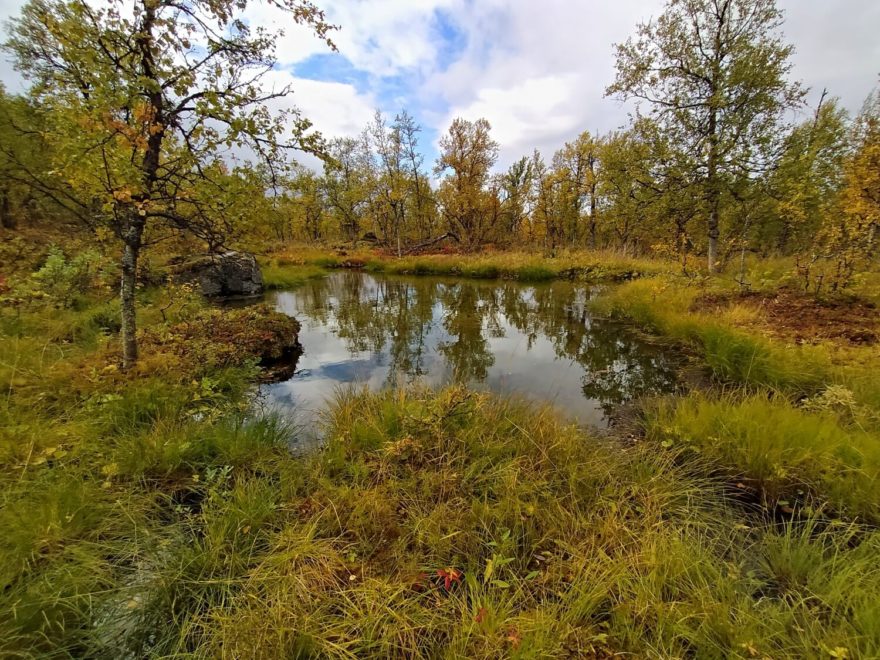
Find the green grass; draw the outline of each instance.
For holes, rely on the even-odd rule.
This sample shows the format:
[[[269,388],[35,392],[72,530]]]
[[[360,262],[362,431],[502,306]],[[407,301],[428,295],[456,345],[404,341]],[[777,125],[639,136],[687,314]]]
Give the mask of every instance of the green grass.
[[[561,278],[595,282],[624,280],[665,271],[666,266],[660,262],[643,259],[635,259],[612,253],[596,252],[576,252],[551,258],[521,253],[495,253],[472,255],[430,255],[414,257],[372,259],[367,262],[367,268],[373,271],[409,275],[451,275],[479,279],[495,279],[499,278],[523,281],[544,281]]]
[[[365,250],[357,250],[336,254],[314,248],[287,249],[275,254],[264,269],[264,278],[268,286],[288,286],[274,284],[288,279],[294,282],[310,269],[327,269],[347,267],[362,268],[370,272],[409,275],[455,276],[479,279],[507,279],[533,282],[557,279],[573,279],[590,282],[618,281],[669,272],[675,268],[674,264],[652,259],[630,257],[613,252],[599,251],[582,251],[562,252],[553,258],[523,252],[491,252],[472,254],[442,254],[396,257]]]
[[[625,450],[601,443],[558,421],[552,412],[455,389],[436,393],[342,393],[330,411],[326,451],[287,473],[283,501],[294,513],[271,539],[269,549],[234,595],[199,619],[200,654],[236,656],[256,647],[265,658],[290,656],[547,657],[619,651],[663,657],[752,655],[803,657],[841,649],[868,656],[878,651],[877,609],[871,595],[879,582],[874,563],[878,538],[850,525],[827,529],[814,522],[779,525],[743,517],[720,499],[717,482],[705,479],[702,461],[640,448]],[[443,575],[459,575],[446,589]]]
[[[730,472],[731,480],[746,480],[762,494],[772,507],[779,500],[794,502],[807,494],[816,496],[844,516],[862,518],[874,523],[880,521],[880,435],[842,418],[841,412],[826,408],[795,407],[784,397],[768,398],[766,394],[716,397],[696,394],[683,399],[665,401],[649,412],[648,437],[669,446],[693,448]]]
[[[845,517],[859,517],[873,523],[880,521],[880,390],[877,379],[878,353],[874,347],[848,347],[830,342],[799,346],[761,336],[758,330],[741,327],[737,321],[748,312],[735,307],[710,313],[693,310],[693,302],[700,294],[725,290],[725,283],[662,279],[630,282],[614,289],[594,303],[597,312],[626,318],[691,350],[718,386],[707,392],[669,399],[647,410],[648,437],[666,445],[690,448],[711,459],[727,479],[744,481],[770,506],[781,500],[792,503],[805,499]]]
[[[780,525],[728,505],[702,456],[642,444],[625,449],[563,423],[552,410],[455,388],[437,392],[341,392],[327,413],[327,447],[310,457],[296,458],[287,451],[288,429],[271,419],[247,420],[232,408],[215,419],[192,418],[193,402],[181,391],[166,395],[176,401],[148,414],[137,413],[154,395],[151,384],[123,392],[116,407],[91,412],[91,432],[77,452],[7,476],[2,513],[3,588],[0,607],[13,614],[0,623],[2,652],[84,656],[307,657],[547,657],[621,652],[660,657],[826,657],[831,651],[867,658],[880,652],[880,613],[875,602],[880,538],[862,527],[811,520]],[[119,407],[135,422],[119,425]]]
[[[311,279],[321,278],[327,274],[325,268],[319,265],[291,263],[283,258],[264,260],[260,263],[264,286],[268,289],[285,289],[294,288]]]
[[[15,434],[1,438],[5,461],[0,474],[2,493],[0,552],[3,556],[1,610],[10,614],[0,621],[0,655],[97,657],[174,647],[181,630],[168,622],[185,623],[197,610],[217,602],[214,581],[232,580],[233,571],[248,568],[235,544],[237,525],[262,520],[277,484],[262,475],[280,456],[287,457],[288,429],[271,419],[246,420],[239,411],[249,375],[248,371],[214,375],[211,401],[206,399],[203,384],[188,385],[157,378],[135,378],[112,393],[96,394],[77,404],[75,394],[69,394],[67,413],[57,420],[61,428],[47,440],[20,447]],[[3,406],[3,417],[16,420],[36,436],[38,415],[28,418],[12,399]]]

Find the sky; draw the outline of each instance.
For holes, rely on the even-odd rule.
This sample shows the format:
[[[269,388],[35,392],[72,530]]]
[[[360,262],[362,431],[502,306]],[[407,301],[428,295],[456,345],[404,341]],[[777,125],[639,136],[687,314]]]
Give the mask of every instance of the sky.
[[[493,136],[500,144],[499,168],[538,148],[547,156],[582,131],[603,132],[625,125],[630,108],[602,95],[614,76],[613,46],[634,33],[636,24],[661,13],[664,0],[317,0],[331,22],[341,27],[331,36],[339,48],[337,54],[265,2],[248,6],[247,21],[284,30],[277,49],[278,65],[265,84],[293,84],[293,101],[326,137],[358,135],[377,108],[390,118],[405,107],[423,127],[421,141],[427,166],[434,162],[437,141],[454,117],[489,119]],[[814,105],[825,87],[854,113],[877,83],[880,72],[880,0],[777,0],[786,17],[784,36],[796,47],[793,76],[812,89],[809,99]],[[0,21],[18,14],[22,0],[0,0]],[[0,79],[12,91],[21,85],[9,64],[3,61]]]

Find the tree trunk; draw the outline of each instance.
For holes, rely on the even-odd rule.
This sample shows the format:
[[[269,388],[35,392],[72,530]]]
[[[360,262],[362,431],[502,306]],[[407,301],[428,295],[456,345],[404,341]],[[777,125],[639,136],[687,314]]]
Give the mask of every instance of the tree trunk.
[[[597,211],[596,186],[591,186],[590,211],[590,244],[592,249],[596,249],[597,245],[597,222],[596,215]]]
[[[16,223],[12,211],[9,196],[4,189],[0,194],[0,228],[11,229],[16,229]]]
[[[123,369],[128,369],[134,366],[138,359],[138,348],[136,332],[136,291],[138,262],[142,245],[142,238],[145,224],[143,218],[137,217],[131,221],[127,230],[123,236],[123,252],[121,266],[122,273],[120,290],[122,323],[121,328],[121,333],[123,353]]]
[[[711,94],[709,100],[708,135],[709,148],[707,168],[707,177],[709,212],[707,231],[708,237],[708,273],[714,273],[717,267],[719,228],[719,204],[720,190],[718,179],[719,142],[718,115],[719,94],[722,83],[722,63],[724,56],[723,52],[725,43],[723,38],[730,0],[726,0],[717,16],[717,24],[714,39],[714,45],[711,78]]]
[[[141,73],[145,81],[141,83],[148,99],[152,113],[151,126],[142,162],[143,182],[143,191],[137,199],[141,202],[149,201],[156,183],[166,124],[163,91],[156,73],[155,39],[154,32],[156,21],[157,4],[148,0],[140,0],[144,11],[142,26],[135,39],[140,58]],[[123,354],[123,369],[129,369],[135,365],[138,359],[138,348],[136,332],[136,296],[137,270],[143,234],[147,220],[143,210],[139,211],[131,207],[123,207],[120,211],[127,214],[122,228],[123,252],[121,267],[122,272],[120,292],[121,302],[121,331]]]
[[[433,245],[449,237],[459,243],[460,243],[457,235],[451,232],[447,232],[437,237],[411,246],[404,251],[403,254],[409,254]]]
[[[718,259],[718,241],[719,235],[718,204],[717,195],[713,193],[713,198],[710,202],[711,208],[708,223],[708,269],[710,273],[716,272]]]
[[[707,177],[707,188],[709,208],[709,214],[707,226],[708,242],[708,271],[712,273],[716,272],[718,256],[719,218],[719,205],[720,189],[718,183],[718,157],[717,112],[713,108],[709,117],[709,147]]]
[[[135,301],[137,270],[137,266],[139,254],[139,246],[125,240],[122,261],[121,298],[121,313],[122,319],[121,330],[123,354],[123,369],[129,369],[138,361],[138,349],[136,333],[136,308]]]

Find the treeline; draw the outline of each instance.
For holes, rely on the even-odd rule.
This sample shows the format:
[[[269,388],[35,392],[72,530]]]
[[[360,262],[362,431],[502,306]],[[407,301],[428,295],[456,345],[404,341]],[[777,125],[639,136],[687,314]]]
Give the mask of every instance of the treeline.
[[[680,259],[684,268],[699,259],[713,271],[749,253],[795,255],[806,288],[843,288],[876,259],[880,208],[880,95],[872,93],[854,118],[825,90],[811,107],[804,87],[790,80],[792,46],[782,41],[782,15],[772,0],[671,1],[660,19],[638,26],[636,37],[617,47],[617,77],[606,94],[637,103],[627,127],[600,136],[585,131],[552,154],[527,154],[503,171],[496,171],[499,149],[487,120],[455,119],[440,139],[437,162],[424,164],[418,142],[420,128],[405,110],[389,123],[378,113],[359,138],[336,139],[329,144],[323,173],[300,170],[275,200],[274,235],[278,240],[351,241],[368,238],[400,254],[447,239],[470,251],[486,245],[539,248],[549,254],[560,248],[610,248],[632,253],[655,253]]]
[[[564,248],[603,248],[676,257],[686,269],[703,263],[713,271],[749,253],[795,255],[806,287],[844,287],[876,258],[880,207],[880,95],[873,93],[855,118],[826,92],[810,108],[805,90],[790,78],[792,46],[782,40],[782,15],[772,0],[670,0],[660,18],[638,26],[634,38],[617,46],[616,78],[606,94],[635,104],[627,126],[606,134],[581,133],[551,154],[529,153],[499,172],[499,147],[486,120],[455,119],[440,138],[437,162],[424,162],[420,127],[406,110],[389,119],[378,112],[360,136],[324,140],[298,112],[272,115],[264,103],[284,93],[264,95],[254,83],[267,70],[269,42],[241,29],[205,62],[188,35],[163,43],[158,30],[178,26],[175,2],[161,2],[155,22],[150,3],[140,4],[134,23],[112,12],[97,13],[80,0],[29,3],[12,26],[6,49],[32,85],[24,96],[0,95],[0,223],[7,228],[36,217],[79,218],[108,241],[117,239],[137,257],[140,248],[186,233],[214,251],[243,241],[266,248],[278,242],[373,242],[396,254],[439,247],[442,240],[469,252],[488,246],[525,247],[548,254]],[[286,152],[295,148],[321,156],[325,165],[319,171],[290,164]],[[299,17],[324,38],[331,29],[314,5],[292,3],[306,13]],[[235,65],[241,57],[256,74],[248,80]],[[142,35],[145,25],[153,31],[147,50]],[[211,6],[193,4],[210,16]]]
[[[652,117],[639,116],[628,128],[597,136],[585,131],[547,157],[537,151],[514,162],[504,172],[492,172],[499,152],[487,121],[456,119],[440,141],[441,152],[433,168],[438,184],[424,165],[417,141],[420,128],[405,110],[389,124],[378,114],[359,138],[333,139],[323,174],[302,168],[283,188],[270,213],[272,234],[277,240],[338,241],[374,240],[393,251],[406,252],[444,236],[470,250],[490,243],[499,247],[540,246],[548,252],[558,248],[611,248],[633,253],[657,252],[680,257],[707,254],[709,203],[705,178]],[[720,263],[725,263],[745,250],[765,256],[772,254],[804,254],[805,266],[813,257],[838,255],[851,267],[853,257],[872,255],[877,212],[867,208],[877,191],[878,96],[872,94],[860,115],[852,119],[835,99],[825,99],[801,122],[788,127],[760,176],[725,177],[719,204]]]

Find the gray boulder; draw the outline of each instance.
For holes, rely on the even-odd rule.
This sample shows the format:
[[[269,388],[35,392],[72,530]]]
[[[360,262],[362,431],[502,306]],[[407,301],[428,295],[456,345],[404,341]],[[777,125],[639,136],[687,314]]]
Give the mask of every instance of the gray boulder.
[[[262,275],[255,256],[248,253],[231,251],[222,254],[206,255],[187,260],[174,267],[176,281],[197,283],[203,295],[214,298],[221,297],[251,297],[260,295],[263,291]]]

